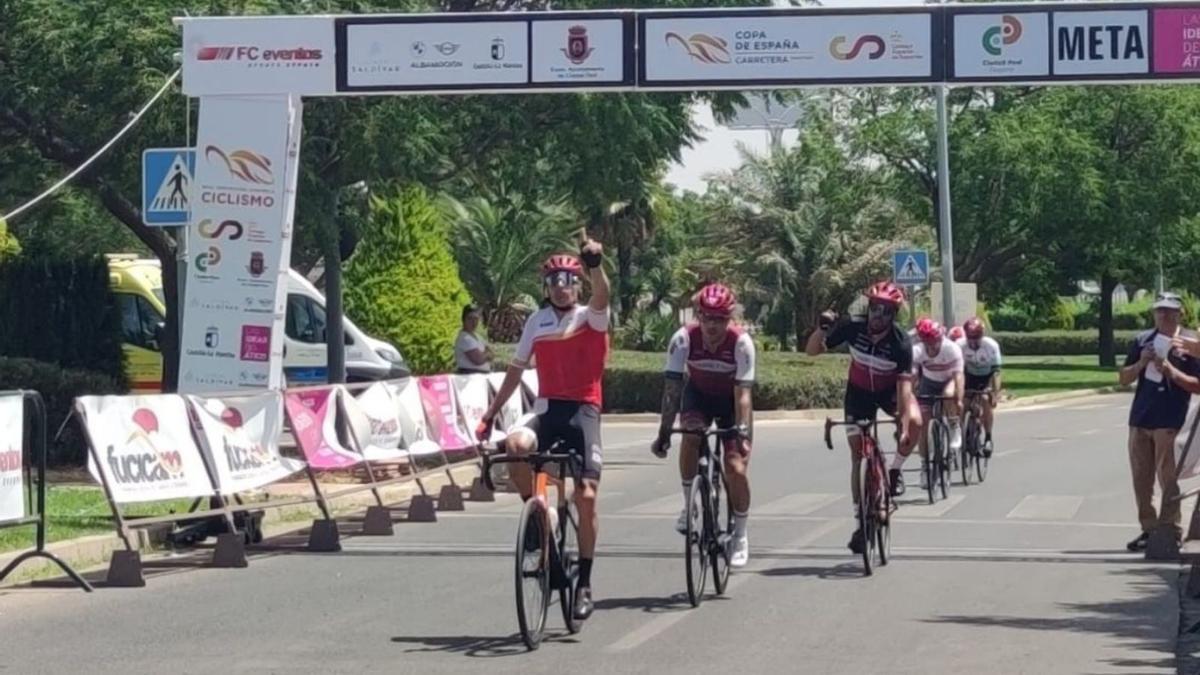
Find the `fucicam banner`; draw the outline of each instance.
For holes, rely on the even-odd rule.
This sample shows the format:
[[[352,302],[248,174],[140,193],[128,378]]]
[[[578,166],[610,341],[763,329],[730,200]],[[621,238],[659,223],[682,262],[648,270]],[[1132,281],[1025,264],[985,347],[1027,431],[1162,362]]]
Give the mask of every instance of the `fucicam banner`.
[[[23,483],[24,398],[21,394],[0,397],[0,522],[22,519],[25,515],[25,493]]]
[[[519,386],[510,397],[501,405],[495,421],[492,440],[498,440],[514,427],[524,414],[524,396]],[[497,395],[505,378],[505,373],[492,373],[487,376],[493,397]]]
[[[188,397],[199,421],[216,475],[219,491],[226,496],[263,487],[304,469],[303,463],[280,455],[279,440],[282,429],[282,395],[277,391],[253,396],[221,398]]]
[[[403,439],[399,417],[399,404],[387,383],[377,382],[369,387],[356,397],[343,387],[340,392],[340,401],[348,430],[353,434],[363,455],[368,461],[379,462],[395,461],[405,458],[408,454],[398,449]]]
[[[296,441],[311,467],[321,470],[345,469],[362,463],[363,456],[343,446],[339,439],[336,426],[338,411],[338,388],[324,388],[285,393],[285,406]]]
[[[283,324],[290,257],[295,178],[301,123],[300,98],[286,96],[261,97],[207,97],[201,99],[190,225],[186,231],[190,258],[184,299],[179,390],[188,393],[207,393],[282,387]]]
[[[457,450],[476,445],[460,421],[454,388],[448,375],[419,377],[418,386],[424,411],[432,432],[432,437],[443,450]]]
[[[153,395],[149,396],[90,396],[77,398],[92,446],[88,464],[89,473],[99,482],[106,482],[114,502],[119,504],[211,496],[214,490],[199,449],[192,438],[188,411],[184,399],[177,395]]]
[[[490,403],[490,389],[487,376],[483,374],[476,374],[472,375],[452,375],[457,397],[459,411],[464,425],[468,431],[473,431],[479,424]]]
[[[429,423],[426,419],[422,398],[417,378],[408,378],[403,385],[388,385],[392,390],[399,404],[399,416],[404,447],[407,452],[413,455],[434,455],[442,450],[433,438]]]

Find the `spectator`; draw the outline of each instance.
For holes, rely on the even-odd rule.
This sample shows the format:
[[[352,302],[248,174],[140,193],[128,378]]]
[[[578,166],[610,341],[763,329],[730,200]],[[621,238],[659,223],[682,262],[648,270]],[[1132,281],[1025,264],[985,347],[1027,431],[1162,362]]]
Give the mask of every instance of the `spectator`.
[[[487,373],[491,371],[491,361],[493,354],[490,348],[483,339],[478,336],[476,332],[481,322],[481,316],[479,310],[472,305],[466,305],[462,311],[462,329],[458,335],[455,344],[455,358],[458,374]]]
[[[1180,535],[1180,503],[1174,499],[1179,493],[1176,472],[1174,447],[1176,435],[1183,426],[1192,393],[1200,392],[1200,362],[1187,347],[1196,344],[1196,333],[1179,328],[1182,302],[1178,295],[1164,292],[1158,295],[1153,306],[1155,327],[1138,335],[1133,342],[1119,376],[1121,385],[1137,383],[1129,419],[1129,457],[1141,534],[1126,545],[1129,551],[1145,551],[1152,530],[1159,527],[1171,527],[1178,541]],[[1156,474],[1161,494],[1160,508],[1156,514],[1153,498]]]

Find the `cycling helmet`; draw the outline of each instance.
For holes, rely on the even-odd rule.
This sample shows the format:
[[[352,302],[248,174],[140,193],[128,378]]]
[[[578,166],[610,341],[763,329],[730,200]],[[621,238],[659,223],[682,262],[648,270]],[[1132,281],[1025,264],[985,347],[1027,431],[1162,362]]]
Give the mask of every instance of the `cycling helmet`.
[[[958,326],[955,326],[949,331],[948,336],[951,340],[956,341],[963,338],[964,332],[962,328]]]
[[[974,340],[981,339],[984,335],[985,329],[982,321],[978,317],[973,317],[964,323],[963,330],[967,338]]]
[[[554,254],[547,259],[542,265],[541,270],[542,276],[546,276],[555,272],[564,271],[577,275],[582,275],[583,269],[581,262],[576,256],[568,254]]]
[[[718,283],[714,283],[706,286],[700,290],[696,297],[696,307],[700,313],[725,317],[731,317],[736,301],[733,292],[724,285]]]
[[[922,318],[917,322],[916,329],[917,334],[921,341],[926,342],[932,342],[940,340],[943,334],[941,325],[937,322],[929,318]]]
[[[904,301],[903,291],[890,281],[882,281],[875,284],[868,289],[866,294],[868,299],[871,303],[878,303],[887,305],[896,308],[900,307]]]

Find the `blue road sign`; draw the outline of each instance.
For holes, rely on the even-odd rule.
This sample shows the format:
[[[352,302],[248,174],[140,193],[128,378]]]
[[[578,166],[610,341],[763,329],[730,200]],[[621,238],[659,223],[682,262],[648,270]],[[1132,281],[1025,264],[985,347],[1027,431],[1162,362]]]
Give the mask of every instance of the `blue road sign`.
[[[929,279],[929,263],[927,250],[899,250],[894,252],[893,261],[893,276],[895,284],[908,286],[928,284]]]
[[[189,223],[191,189],[195,166],[195,154],[193,148],[157,148],[144,150],[142,165],[142,204],[143,222],[150,227],[185,226]]]

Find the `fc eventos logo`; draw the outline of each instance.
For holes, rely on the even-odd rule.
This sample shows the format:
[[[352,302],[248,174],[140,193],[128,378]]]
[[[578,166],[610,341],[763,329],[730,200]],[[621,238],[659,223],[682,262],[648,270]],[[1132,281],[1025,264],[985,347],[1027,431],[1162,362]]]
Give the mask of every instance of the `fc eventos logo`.
[[[1003,15],[1001,26],[994,26],[987,29],[982,36],[982,46],[987,53],[993,56],[1001,56],[1004,46],[1011,46],[1019,41],[1023,32],[1023,27],[1021,23],[1016,17],[1009,15]]]

